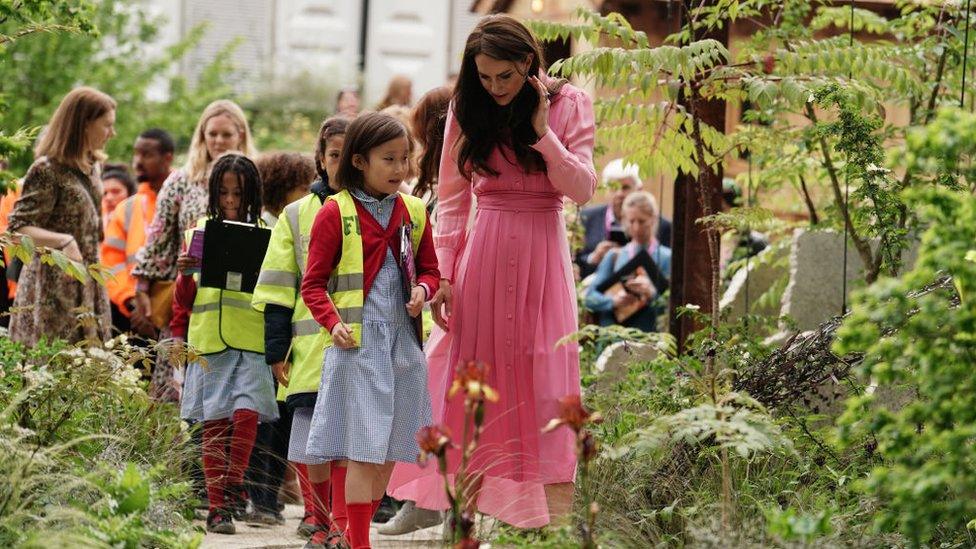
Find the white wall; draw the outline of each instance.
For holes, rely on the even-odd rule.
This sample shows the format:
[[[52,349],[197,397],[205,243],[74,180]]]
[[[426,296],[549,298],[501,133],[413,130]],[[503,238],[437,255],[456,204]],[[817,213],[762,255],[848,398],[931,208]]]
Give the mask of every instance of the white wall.
[[[250,91],[258,87],[261,78],[272,67],[272,23],[274,15],[274,0],[183,0],[182,15],[182,29],[186,32],[202,22],[208,23],[208,28],[198,47],[189,53],[182,70],[191,80],[197,77],[207,65],[211,63],[217,54],[233,40],[240,39],[232,57],[234,72],[231,83],[238,91]]]
[[[365,78],[365,98],[367,107],[373,106],[384,94],[389,80],[393,75],[402,74],[412,78],[414,101],[430,89],[444,84],[447,74],[447,59],[450,34],[450,0],[371,0],[369,4]]]
[[[360,0],[277,0],[275,19],[275,37],[274,68],[275,74],[300,73],[305,71],[323,75],[337,88],[349,84],[354,84],[358,71],[362,9]]]

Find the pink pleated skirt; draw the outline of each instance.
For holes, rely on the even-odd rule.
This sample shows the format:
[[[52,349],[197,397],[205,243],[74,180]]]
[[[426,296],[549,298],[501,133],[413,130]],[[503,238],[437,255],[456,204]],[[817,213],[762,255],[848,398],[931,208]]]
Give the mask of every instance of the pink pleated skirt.
[[[459,446],[464,428],[463,395],[447,401],[447,395],[457,364],[472,360],[490,364],[489,384],[499,392],[500,400],[486,405],[485,425],[472,467],[484,475],[478,502],[479,511],[518,527],[540,527],[550,522],[544,486],[575,481],[576,460],[572,433],[565,428],[543,435],[542,428],[559,413],[558,398],[580,392],[579,357],[576,344],[556,345],[561,338],[577,330],[577,307],[567,238],[562,217],[562,198],[560,194],[513,191],[479,193],[477,216],[455,270],[454,311],[447,334],[436,328],[426,348],[434,422],[447,424]],[[395,498],[415,501],[422,508],[445,509],[449,506],[435,462],[424,468],[413,465],[397,465],[388,489]],[[449,453],[449,467],[453,473],[460,462],[459,449]]]

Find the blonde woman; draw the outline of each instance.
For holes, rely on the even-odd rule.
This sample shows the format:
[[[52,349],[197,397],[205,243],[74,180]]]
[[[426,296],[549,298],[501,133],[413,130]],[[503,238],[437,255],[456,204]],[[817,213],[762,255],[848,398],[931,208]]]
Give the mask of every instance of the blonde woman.
[[[164,183],[158,196],[155,215],[147,231],[146,245],[138,252],[132,274],[137,280],[134,314],[152,319],[154,324],[164,330],[168,326],[172,294],[172,284],[177,274],[176,262],[180,253],[184,233],[206,214],[209,197],[207,179],[213,163],[226,152],[238,152],[253,158],[256,152],[244,111],[235,103],[228,100],[217,100],[206,107],[194,131],[186,163],[182,168],[174,171]],[[167,400],[176,399],[176,394],[170,388],[169,380],[171,376],[168,368],[163,367],[153,374],[153,395]]]
[[[22,194],[10,215],[9,231],[33,238],[34,244],[60,250],[73,260],[88,264],[97,263],[99,246],[103,237],[100,211],[102,192],[99,176],[99,163],[105,158],[101,150],[114,134],[116,103],[111,97],[93,88],[79,87],[68,93],[57,108],[35,150],[35,161],[24,178]],[[111,320],[109,303],[105,287],[92,280],[82,284],[58,269],[35,260],[26,265],[20,276],[10,324],[10,338],[32,347],[41,337],[65,339],[74,343],[86,339],[103,340],[110,336]],[[78,316],[82,312],[93,315],[95,322],[80,322]]]

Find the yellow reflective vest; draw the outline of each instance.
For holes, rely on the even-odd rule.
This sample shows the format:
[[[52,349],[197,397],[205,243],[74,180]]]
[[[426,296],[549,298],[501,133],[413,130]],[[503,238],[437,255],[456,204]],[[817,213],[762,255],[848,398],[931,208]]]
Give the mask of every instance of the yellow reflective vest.
[[[306,266],[311,228],[316,216],[324,203],[314,192],[286,206],[273,230],[267,251],[255,289],[252,304],[256,309],[263,312],[267,304],[273,304],[292,309],[292,343],[290,357],[289,384],[283,396],[318,392],[324,349],[331,344],[331,337],[316,321],[300,297],[301,278]]]
[[[348,191],[344,190],[328,198],[338,203],[341,220],[340,222],[343,240],[340,260],[329,281],[327,289],[340,317],[350,330],[358,346],[361,344],[364,297],[364,277],[363,244],[355,201]],[[413,250],[416,256],[426,224],[426,205],[420,198],[400,193],[402,199],[411,219],[412,229],[411,238]]]
[[[310,194],[286,207],[273,231],[251,304],[262,312],[267,304],[275,304],[292,309],[292,347],[289,359],[291,365],[286,396],[318,392],[324,350],[332,343],[330,334],[316,321],[300,297],[301,280],[306,267],[311,228],[323,204],[317,194]],[[328,197],[337,201],[342,217],[351,216],[348,239],[344,236],[342,258],[327,287],[338,308],[340,300],[352,303],[352,310],[340,311],[340,315],[347,324],[357,319],[356,324],[361,324],[363,295],[362,243],[354,201],[347,191]],[[414,225],[413,241],[415,253],[426,224],[426,213],[422,201],[408,195],[402,195]],[[345,294],[340,298],[337,293]]]
[[[200,286],[200,274],[196,272],[193,276],[197,287],[188,325],[187,342],[201,354],[210,354],[220,352],[229,348],[264,354],[264,322],[262,314],[254,310],[251,304],[253,294]],[[192,236],[192,229],[186,233],[184,241],[190,243]],[[197,228],[204,228],[207,219],[202,219],[197,224]]]

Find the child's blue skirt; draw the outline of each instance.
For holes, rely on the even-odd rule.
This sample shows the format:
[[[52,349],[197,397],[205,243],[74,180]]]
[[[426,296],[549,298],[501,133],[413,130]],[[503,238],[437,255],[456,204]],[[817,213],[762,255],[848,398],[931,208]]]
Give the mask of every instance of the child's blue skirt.
[[[261,354],[233,349],[228,349],[222,352],[206,355],[206,367],[196,361],[187,366],[181,400],[181,417],[188,420],[201,421],[230,418],[236,409],[249,409],[258,412],[260,422],[270,422],[278,419],[278,413],[272,372]]]

